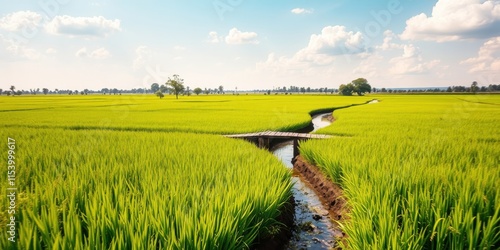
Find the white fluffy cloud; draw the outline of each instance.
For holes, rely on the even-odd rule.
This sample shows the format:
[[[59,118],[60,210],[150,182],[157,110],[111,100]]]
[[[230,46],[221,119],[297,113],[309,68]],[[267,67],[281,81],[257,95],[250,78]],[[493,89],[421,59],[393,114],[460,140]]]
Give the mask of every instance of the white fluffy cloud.
[[[12,61],[16,61],[21,59],[24,60],[26,59],[31,60],[36,60],[40,58],[42,54],[34,49],[27,46],[23,44],[19,43],[0,34],[0,60]]]
[[[356,54],[361,53],[366,51],[363,35],[359,32],[347,31],[345,26],[328,26],[323,28],[321,34],[315,34],[311,35],[310,40],[308,46],[298,53],[305,55],[311,56],[312,55],[321,55],[332,56],[350,54]]]
[[[259,41],[257,40],[258,34],[254,32],[245,32],[241,31],[236,28],[232,28],[229,32],[227,36],[219,36],[217,32],[213,31],[209,32],[208,39],[207,41],[210,43],[215,43],[224,42],[227,44],[235,45],[244,44],[259,44]]]
[[[77,51],[75,55],[80,58],[84,58],[101,59],[106,59],[110,57],[111,57],[111,53],[107,50],[105,48],[101,48],[91,51],[93,52],[88,52],[87,48],[85,46]]]
[[[314,66],[330,65],[335,59],[336,56],[347,55],[353,55],[362,53],[366,51],[363,36],[360,32],[347,31],[345,26],[328,26],[323,28],[321,34],[315,34],[311,35],[310,40],[307,46],[297,52],[291,57],[278,57],[273,53],[269,55],[266,61],[257,64],[257,68],[264,69],[270,69],[274,71],[285,71],[302,69],[305,70]]]
[[[51,22],[47,23],[46,28],[47,32],[53,34],[75,36],[98,37],[105,37],[114,32],[121,30],[120,25],[120,20],[116,19],[112,20],[107,19],[101,16],[87,17],[74,17],[65,15],[63,16],[56,16]]]
[[[243,32],[239,30],[236,28],[232,28],[229,32],[229,33],[225,38],[225,42],[228,44],[257,44],[260,42],[257,40],[258,34],[254,32]]]
[[[461,62],[463,64],[467,64],[471,65],[470,73],[471,71],[472,73],[476,72],[493,71],[500,72],[500,37],[496,37],[489,40],[483,44],[478,53],[477,57],[470,58]]]
[[[361,75],[369,77],[374,77],[380,75],[382,69],[380,69],[379,65],[381,65],[384,59],[384,57],[377,53],[372,54],[368,55],[360,61],[360,64],[351,72],[356,75]]]
[[[422,13],[407,20],[405,29],[401,36],[402,39],[409,40],[430,40],[439,42],[466,39],[475,38],[488,38],[500,35],[500,2],[496,0],[439,0],[434,7],[431,16]]]
[[[282,56],[283,57],[277,57],[275,53],[272,53],[268,55],[268,58],[263,62],[258,62],[255,67],[260,70],[271,71],[277,73],[286,73],[290,71],[295,71],[307,68],[308,64],[306,62],[299,60],[295,57],[290,58]]]
[[[219,37],[217,32],[213,31],[211,31],[210,33],[209,31],[209,35],[208,42],[211,43],[218,43],[223,39]]]
[[[36,60],[40,58],[41,54],[37,51],[34,49],[23,46],[10,46],[5,49],[10,53],[10,54],[19,58],[21,58],[31,60]]]
[[[151,60],[152,56],[152,53],[150,49],[146,46],[139,46],[135,51],[136,55],[136,59],[134,61],[133,66],[134,70],[137,70],[145,66],[148,61]]]
[[[384,32],[384,37],[383,44],[381,45],[376,47],[377,49],[386,50],[399,49],[403,49],[404,47],[404,45],[400,44],[393,41],[399,38],[390,30],[388,30]]]
[[[440,60],[434,60],[427,62],[424,61],[421,55],[419,48],[411,44],[407,44],[409,45],[404,45],[403,54],[402,56],[394,58],[390,60],[390,64],[392,64],[392,66],[389,70],[390,73],[395,75],[414,74],[422,74],[427,73],[433,68],[439,64]]]
[[[291,13],[296,14],[309,14],[313,13],[313,10],[310,10],[302,8],[295,8],[291,10]]]
[[[10,31],[20,31],[24,29],[33,29],[37,27],[41,24],[42,20],[42,16],[36,12],[30,11],[19,11],[17,12],[11,13],[1,18],[0,19],[0,28]]]

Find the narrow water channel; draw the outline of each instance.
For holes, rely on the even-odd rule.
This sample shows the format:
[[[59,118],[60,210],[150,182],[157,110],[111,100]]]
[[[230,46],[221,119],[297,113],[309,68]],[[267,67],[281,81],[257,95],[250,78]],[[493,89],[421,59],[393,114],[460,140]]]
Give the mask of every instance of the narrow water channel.
[[[294,183],[293,190],[293,195],[296,203],[295,210],[295,227],[289,243],[285,249],[295,250],[296,249],[330,249],[335,246],[335,237],[339,232],[338,228],[331,220],[328,213],[324,208],[319,198],[316,194],[300,177],[296,172],[292,179]],[[293,169],[293,141],[288,141],[277,146],[272,150],[273,154],[284,163],[286,167]],[[312,120],[314,127],[313,132],[321,128],[328,126],[332,123],[325,117],[332,113],[315,115]]]

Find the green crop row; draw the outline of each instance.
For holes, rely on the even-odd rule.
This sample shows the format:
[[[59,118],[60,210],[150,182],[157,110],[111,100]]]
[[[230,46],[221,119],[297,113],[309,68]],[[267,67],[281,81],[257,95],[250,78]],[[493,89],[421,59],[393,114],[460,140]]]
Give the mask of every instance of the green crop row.
[[[5,229],[11,215],[7,213],[9,204],[4,195],[0,203],[0,222],[1,226],[0,249],[248,249],[260,235],[264,235],[278,225],[275,219],[291,195],[290,172],[272,155],[243,141],[230,139],[215,135],[171,133],[123,132],[100,130],[77,131],[56,129],[1,129],[0,138],[6,142],[8,137],[16,140],[15,157],[16,175],[15,179],[16,195],[16,243],[9,242]],[[5,191],[9,187],[7,181],[2,181],[0,188]],[[5,167],[8,163],[5,153],[0,161]]]
[[[280,209],[290,196],[290,174],[271,154],[257,149],[251,144],[214,135],[202,135],[198,133],[218,134],[267,130],[294,130],[306,126],[310,120],[309,111],[364,102],[369,98],[318,96],[195,96],[174,100],[166,99],[160,100],[151,95],[93,96],[49,96],[0,97],[0,138],[14,137],[19,145],[16,150],[17,168],[16,184],[18,188],[16,215],[18,229],[17,244],[10,244],[5,237],[0,238],[0,249],[12,248],[25,249],[83,249],[246,249],[260,236],[273,232]],[[5,225],[9,222],[7,200],[0,203],[0,224]],[[7,182],[1,181],[1,190],[8,190]]]
[[[348,236],[345,241],[350,249],[499,249],[500,242],[500,96],[379,96],[380,103],[366,105],[335,111],[336,120],[334,124],[317,132],[338,135],[332,139],[307,141],[300,145],[301,154],[309,161],[315,163],[335,182],[339,183],[343,188],[350,207],[349,220],[342,225]]]
[[[178,132],[222,134],[255,132],[269,130],[292,131],[307,126],[310,121],[309,111],[325,108],[342,106],[368,101],[369,97],[351,97],[298,95],[276,96],[250,95],[198,96],[184,97],[178,100],[172,99],[159,99],[152,95],[138,95],[104,96],[99,95],[83,96],[32,96],[0,97],[0,127],[31,128],[57,128],[78,130],[97,129],[160,132]]]

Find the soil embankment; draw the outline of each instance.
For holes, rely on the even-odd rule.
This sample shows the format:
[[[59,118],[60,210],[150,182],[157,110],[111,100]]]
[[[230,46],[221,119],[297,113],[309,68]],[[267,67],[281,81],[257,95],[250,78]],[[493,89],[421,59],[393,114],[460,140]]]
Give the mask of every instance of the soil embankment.
[[[318,167],[306,161],[303,157],[299,155],[295,159],[294,166],[294,170],[300,174],[304,180],[308,182],[313,188],[321,199],[323,203],[324,207],[329,213],[332,219],[336,221],[340,221],[345,219],[347,210],[347,203],[343,195],[343,191],[339,185],[334,183],[325,176],[323,174]]]

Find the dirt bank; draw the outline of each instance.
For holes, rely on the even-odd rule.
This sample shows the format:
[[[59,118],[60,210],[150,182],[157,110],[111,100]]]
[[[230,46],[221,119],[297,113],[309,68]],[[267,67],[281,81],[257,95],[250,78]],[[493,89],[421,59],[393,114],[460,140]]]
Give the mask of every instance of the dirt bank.
[[[334,119],[333,113],[328,114],[330,115],[325,115],[324,118],[325,119],[332,123],[335,121],[335,117]]]
[[[347,211],[348,213],[347,203],[343,195],[343,192],[340,186],[334,183],[321,173],[321,171],[315,166],[306,161],[303,157],[299,155],[295,158],[294,165],[294,171],[298,172],[306,182],[307,182],[311,185],[318,195],[323,203],[324,207],[329,213],[331,217],[334,221],[342,221],[347,219]]]

